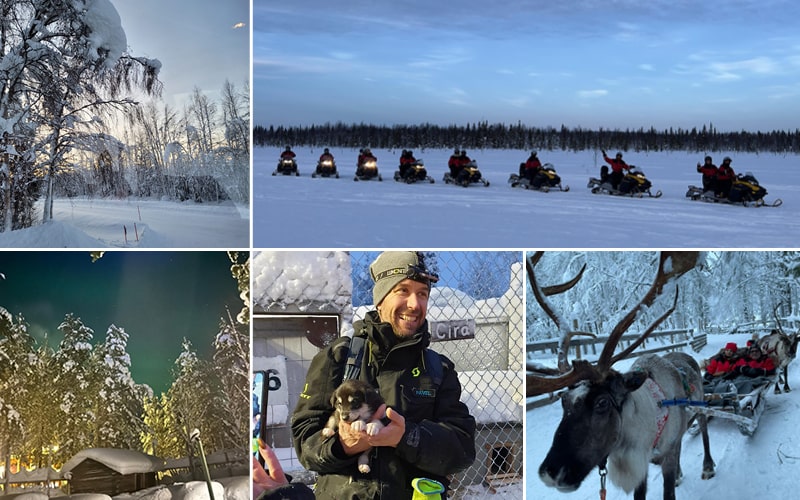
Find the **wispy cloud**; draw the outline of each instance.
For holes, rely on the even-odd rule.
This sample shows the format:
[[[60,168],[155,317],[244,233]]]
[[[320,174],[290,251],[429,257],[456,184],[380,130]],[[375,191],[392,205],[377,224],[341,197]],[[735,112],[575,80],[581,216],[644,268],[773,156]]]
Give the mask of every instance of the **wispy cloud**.
[[[603,97],[608,95],[608,91],[604,89],[596,89],[592,90],[581,90],[577,92],[578,97],[584,99],[591,99]]]
[[[781,68],[773,59],[766,57],[758,57],[739,61],[725,62],[713,62],[708,67],[708,74],[710,79],[718,81],[722,81],[739,80],[745,76],[753,74],[760,75],[767,75],[774,74]]]
[[[244,22],[240,22],[235,24],[232,26],[232,29],[238,29],[245,28],[246,24]]]

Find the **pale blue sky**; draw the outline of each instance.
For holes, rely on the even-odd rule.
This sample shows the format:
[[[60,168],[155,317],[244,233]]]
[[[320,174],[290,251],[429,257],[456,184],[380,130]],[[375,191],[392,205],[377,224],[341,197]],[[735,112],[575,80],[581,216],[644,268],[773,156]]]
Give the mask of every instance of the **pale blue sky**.
[[[435,3],[428,0],[292,0],[253,0],[253,63],[254,123],[267,126],[334,122],[463,124],[482,120],[543,126],[691,128],[712,122],[718,130],[797,129],[800,125],[796,117],[800,104],[800,4],[791,0],[584,0],[580,1],[462,0]]]
[[[122,26],[126,34],[129,51],[133,56],[143,56],[160,60],[162,64],[160,78],[164,85],[163,98],[169,105],[182,107],[183,100],[197,87],[213,96],[218,96],[226,79],[240,88],[250,78],[250,0],[110,0],[120,15]]]

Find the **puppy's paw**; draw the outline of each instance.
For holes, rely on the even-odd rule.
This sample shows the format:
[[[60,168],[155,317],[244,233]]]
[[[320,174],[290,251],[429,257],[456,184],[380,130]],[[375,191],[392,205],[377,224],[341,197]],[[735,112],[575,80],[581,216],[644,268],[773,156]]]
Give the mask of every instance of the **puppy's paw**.
[[[369,473],[371,469],[369,465],[367,464],[359,464],[358,469],[361,473],[365,474]]]
[[[355,420],[351,425],[351,430],[358,432],[362,432],[365,428],[365,424],[364,422],[360,420]]]
[[[335,430],[326,427],[322,430],[322,434],[325,438],[333,436],[335,434]]]
[[[366,425],[366,432],[369,436],[373,436],[379,433],[380,430],[384,427],[382,423],[379,421],[373,421],[375,422],[371,422]]]

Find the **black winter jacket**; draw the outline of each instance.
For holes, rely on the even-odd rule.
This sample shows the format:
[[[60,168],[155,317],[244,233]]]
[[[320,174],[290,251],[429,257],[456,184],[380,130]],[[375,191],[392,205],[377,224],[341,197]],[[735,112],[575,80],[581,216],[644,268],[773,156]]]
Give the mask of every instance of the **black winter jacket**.
[[[396,448],[380,447],[373,449],[370,460],[372,470],[368,475],[357,471],[357,456],[346,456],[337,435],[325,440],[320,434],[333,410],[330,404],[331,393],[341,381],[349,349],[349,337],[339,339],[317,354],[311,362],[304,391],[292,416],[292,433],[296,449],[301,465],[320,474],[315,491],[317,499],[354,500],[409,500],[413,493],[411,483],[414,478],[423,477],[437,480],[448,486],[447,475],[461,472],[475,461],[475,421],[465,404],[460,402],[461,388],[453,363],[440,354],[443,373],[441,382],[437,387],[425,366],[424,351],[430,341],[426,322],[421,330],[410,339],[398,341],[388,323],[381,323],[376,311],[370,311],[363,322],[354,323],[355,335],[367,336],[360,377],[378,389],[388,405],[405,417],[405,434]]]

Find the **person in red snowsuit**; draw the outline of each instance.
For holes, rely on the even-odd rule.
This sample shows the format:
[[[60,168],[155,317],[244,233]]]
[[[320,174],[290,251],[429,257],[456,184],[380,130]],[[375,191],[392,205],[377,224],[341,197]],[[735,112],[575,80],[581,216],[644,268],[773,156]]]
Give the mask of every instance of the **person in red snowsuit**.
[[[605,161],[611,166],[611,172],[609,175],[608,179],[614,189],[618,189],[619,184],[624,176],[624,172],[629,170],[630,166],[622,159],[622,152],[617,152],[614,159],[607,156],[605,150],[601,150]]]
[[[697,163],[697,172],[702,174],[702,185],[704,191],[714,191],[718,169],[716,165],[714,164],[711,156],[705,156],[703,164]]]
[[[465,167],[469,165],[472,161],[467,154],[466,150],[461,150],[457,163],[456,174],[452,177],[459,183],[463,181],[463,180],[470,175],[465,171]]]
[[[408,175],[411,165],[417,161],[413,154],[412,150],[403,150],[399,162],[399,169],[401,177],[405,179]]]
[[[751,393],[754,389],[767,383],[770,376],[774,375],[776,368],[773,359],[765,355],[757,345],[751,345],[748,350],[748,356],[739,360],[736,364],[733,371],[739,375],[732,382],[736,387],[738,393],[743,394]]]
[[[453,179],[457,178],[460,171],[462,167],[461,160],[461,152],[457,147],[453,153],[450,157],[448,161],[448,167],[450,171],[450,174]]]
[[[730,157],[725,157],[718,170],[715,183],[715,192],[718,197],[727,197],[730,191],[733,181],[736,177],[735,173],[730,165],[732,161]]]
[[[734,342],[728,342],[722,352],[712,357],[706,369],[705,379],[708,380],[718,377],[723,377],[733,372],[736,364],[740,359],[737,355],[738,347]]]
[[[285,159],[294,160],[296,156],[296,154],[292,151],[290,146],[286,146],[285,150],[281,153],[280,158],[280,159],[284,160]]]

